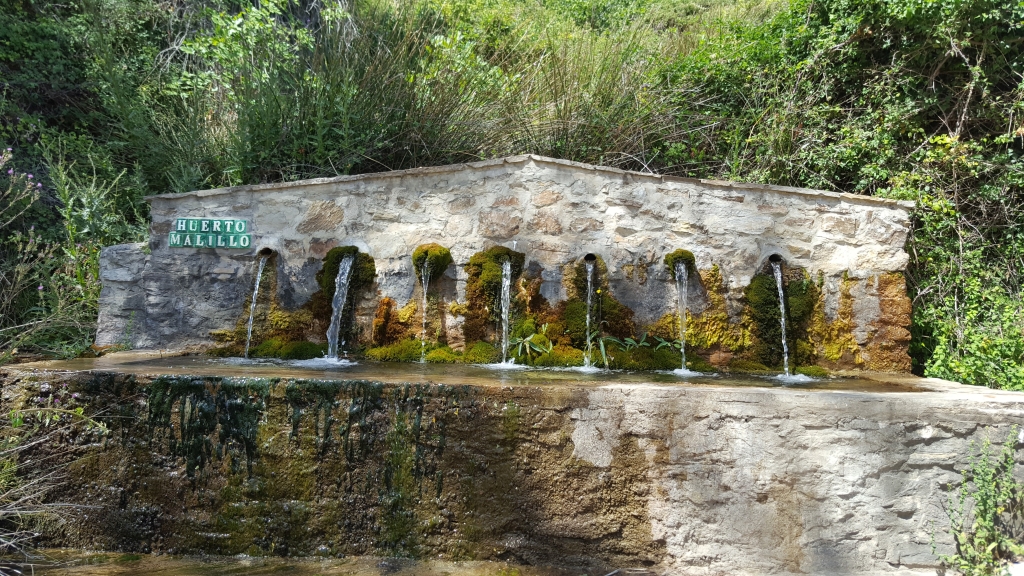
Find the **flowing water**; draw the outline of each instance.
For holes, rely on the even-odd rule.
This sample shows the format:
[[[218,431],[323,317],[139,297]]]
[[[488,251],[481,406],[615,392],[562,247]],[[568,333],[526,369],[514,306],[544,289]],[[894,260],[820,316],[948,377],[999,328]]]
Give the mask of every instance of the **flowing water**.
[[[680,330],[681,370],[686,370],[686,343],[687,307],[688,292],[687,288],[688,284],[688,271],[685,263],[678,260],[675,264],[675,273],[677,293],[677,311],[679,316]]]
[[[771,262],[776,282],[779,299],[781,332],[783,352],[784,368],[784,376],[790,376],[788,360],[788,348],[786,330],[784,294],[781,267],[778,262]]]
[[[338,343],[343,309],[346,301],[354,259],[354,255],[347,255],[340,261],[337,275],[335,281],[335,292],[332,302],[332,315],[330,325],[327,333],[328,345],[327,358],[338,358]]]
[[[256,306],[260,282],[266,263],[269,257],[267,256],[262,256],[259,262],[250,308],[250,312],[247,325],[247,338],[243,357],[248,358],[250,346]]]
[[[585,328],[586,345],[584,359],[584,368],[592,368],[591,360],[592,346],[591,332],[590,328],[591,324],[591,313],[593,290],[593,282],[594,262],[590,261],[585,261],[585,265],[587,277],[586,321]]]
[[[142,375],[176,375],[279,379],[368,381],[400,385],[411,384],[431,384],[451,386],[551,386],[568,387],[638,386],[793,387],[803,390],[884,392],[912,392],[921,390],[922,381],[910,376],[867,374],[854,378],[839,377],[810,380],[787,380],[771,375],[698,373],[682,378],[674,371],[637,372],[593,369],[585,373],[579,368],[547,368],[513,365],[516,369],[495,370],[493,365],[445,364],[360,361],[352,362],[324,359],[301,361],[270,359],[219,358],[190,355],[161,357],[159,352],[120,352],[99,357],[49,361],[18,366],[43,370],[112,372]]]
[[[420,362],[425,364],[426,360],[425,348],[426,346],[427,326],[428,300],[428,291],[431,273],[429,263],[429,259],[425,259],[421,271],[421,285],[423,293],[422,296],[422,320],[421,343],[421,355]]]
[[[502,332],[502,364],[506,363],[508,359],[509,327],[509,320],[511,300],[511,261],[507,260],[503,263],[502,270],[501,314]]]

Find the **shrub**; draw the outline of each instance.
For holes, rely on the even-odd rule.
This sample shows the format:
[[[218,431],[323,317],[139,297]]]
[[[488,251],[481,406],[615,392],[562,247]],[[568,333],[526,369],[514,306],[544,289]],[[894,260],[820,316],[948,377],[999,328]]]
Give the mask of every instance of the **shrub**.
[[[1024,486],[1014,476],[1017,430],[1014,425],[998,456],[992,454],[989,438],[983,441],[979,455],[971,458],[958,488],[950,495],[946,509],[955,546],[955,553],[939,557],[944,565],[952,567],[966,576],[992,576],[1005,573],[1004,563],[1024,553],[1024,546],[1012,539],[1024,536],[1019,528],[1024,520]]]

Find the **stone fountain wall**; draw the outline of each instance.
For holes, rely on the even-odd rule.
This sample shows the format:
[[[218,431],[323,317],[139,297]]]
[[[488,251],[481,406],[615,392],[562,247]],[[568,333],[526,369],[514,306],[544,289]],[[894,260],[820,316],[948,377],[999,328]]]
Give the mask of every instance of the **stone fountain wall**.
[[[375,258],[377,270],[376,296],[359,303],[359,321],[369,324],[378,298],[389,297],[401,304],[411,299],[417,284],[410,256],[417,245],[435,242],[449,247],[456,263],[447,270],[451,301],[464,301],[466,275],[461,266],[476,252],[499,243],[527,254],[527,269],[542,276],[541,294],[554,303],[566,297],[562,273],[587,253],[599,254],[607,264],[610,287],[616,298],[634,310],[639,324],[648,323],[673,310],[675,292],[661,259],[679,247],[693,252],[698,270],[720,269],[728,313],[733,321],[741,321],[744,289],[773,253],[822,282],[828,322],[841,314],[843,295],[854,303],[846,318],[860,367],[908,371],[909,306],[901,274],[909,259],[903,248],[909,229],[909,203],[823,191],[657,176],[531,156],[517,156],[486,162],[279,184],[248,186],[151,197],[151,236],[148,246],[125,245],[106,248],[101,257],[102,297],[97,345],[125,344],[137,348],[184,348],[209,344],[211,331],[233,328],[251,291],[259,250],[274,250],[278,298],[285,307],[299,308],[317,288],[314,276],[329,248],[354,244]],[[169,236],[179,218],[244,219],[250,236],[248,248],[169,247]],[[459,317],[445,319],[450,331],[458,333]]]
[[[927,380],[912,382],[927,391],[878,393],[760,388],[568,383],[560,386],[385,384],[375,382],[148,375],[160,368],[142,365],[130,373],[27,370],[16,366],[0,374],[5,411],[50,394],[74,394],[87,411],[111,427],[105,437],[81,425],[25,452],[18,470],[30,477],[59,470],[65,482],[48,496],[61,503],[81,505],[67,510],[67,522],[43,524],[44,545],[114,551],[270,555],[388,555],[453,559],[486,559],[572,568],[571,573],[607,574],[618,568],[649,566],[662,575],[933,575],[953,546],[945,511],[950,493],[987,437],[995,444],[1024,437],[1014,425],[1024,417],[1023,395]]]

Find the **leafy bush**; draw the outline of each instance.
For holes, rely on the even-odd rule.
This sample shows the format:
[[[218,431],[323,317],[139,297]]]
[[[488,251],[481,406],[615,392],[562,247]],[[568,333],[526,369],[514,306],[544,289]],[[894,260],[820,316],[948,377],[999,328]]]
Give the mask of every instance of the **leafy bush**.
[[[954,554],[941,556],[941,562],[967,576],[991,576],[1005,573],[1005,563],[1024,553],[1022,525],[1024,521],[1024,485],[1014,477],[1017,431],[1015,426],[997,456],[992,453],[990,441],[986,438],[983,442],[979,454],[971,459],[959,486],[950,496],[946,509],[955,546]]]
[[[90,331],[87,311],[96,311],[88,264],[96,246],[132,236],[129,228],[145,220],[143,194],[444,164],[525,152],[680,176],[751,181],[917,200],[907,279],[913,301],[912,354],[916,373],[990,386],[1024,390],[1024,337],[1021,266],[1024,249],[1024,167],[1021,118],[1024,6],[1005,0],[943,0],[921,3],[832,0],[676,2],[671,0],[413,0],[357,0],[347,3],[183,1],[172,11],[154,0],[99,0],[81,3],[9,3],[0,32],[5,88],[0,101],[0,138],[19,153],[17,171],[45,182],[41,201],[5,230],[5,260],[15,262],[34,223],[37,243],[72,252],[34,270],[30,285],[57,299],[38,306],[32,290],[23,290],[0,329],[42,319],[37,309],[62,310],[48,332],[34,331],[20,343],[63,355],[79,349]],[[128,225],[123,233],[88,234],[80,249],[68,234],[82,232],[85,202],[62,203],[43,154],[48,142],[63,141],[67,165],[77,166],[80,201],[103,189],[115,197],[101,211]],[[622,339],[627,318],[619,318],[606,331]],[[68,275],[75,281],[47,289],[48,278]],[[484,337],[480,321],[472,338]]]

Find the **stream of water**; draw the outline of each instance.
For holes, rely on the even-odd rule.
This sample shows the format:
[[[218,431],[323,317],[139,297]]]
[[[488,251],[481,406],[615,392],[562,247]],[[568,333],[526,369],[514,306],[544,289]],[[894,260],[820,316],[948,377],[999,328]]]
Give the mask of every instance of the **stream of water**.
[[[674,266],[677,292],[677,311],[679,316],[680,330],[681,370],[686,370],[686,343],[687,307],[688,292],[687,288],[688,284],[688,271],[685,262],[677,261]]]
[[[332,302],[332,316],[327,334],[328,344],[327,358],[337,358],[339,349],[339,335],[343,309],[346,301],[354,259],[354,255],[347,255],[340,261],[337,275],[335,281],[335,292]]]
[[[509,329],[509,321],[511,301],[511,260],[506,260],[502,266],[501,316],[502,332],[502,364],[506,363],[508,359]]]
[[[790,376],[788,358],[788,348],[786,332],[786,323],[785,319],[786,313],[785,308],[783,284],[781,268],[780,263],[776,262],[771,262],[776,282],[778,292],[780,312],[781,336],[783,350],[784,372],[784,376]]]
[[[585,266],[587,277],[586,321],[585,326],[586,345],[584,359],[584,368],[592,368],[591,355],[592,351],[591,324],[591,314],[593,291],[593,282],[594,262],[590,261],[585,261]]]
[[[430,280],[431,272],[429,264],[429,259],[425,259],[422,266],[421,271],[422,305],[422,319],[421,342],[421,354],[420,363],[426,363],[426,353],[425,353],[427,333],[428,297],[428,292]]]
[[[254,315],[256,307],[260,282],[264,269],[269,257],[263,255],[260,259],[250,306],[249,316],[247,324],[247,338],[243,357],[248,358],[254,321]]]

